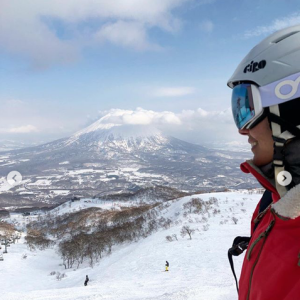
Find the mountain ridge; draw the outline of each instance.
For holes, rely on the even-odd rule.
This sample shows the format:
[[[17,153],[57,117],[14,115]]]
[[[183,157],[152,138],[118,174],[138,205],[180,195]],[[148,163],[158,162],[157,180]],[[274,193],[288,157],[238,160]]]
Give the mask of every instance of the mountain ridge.
[[[157,129],[145,125],[101,126],[98,121],[79,131],[72,136],[34,147],[0,153],[0,194],[4,203],[27,203],[31,201],[49,205],[65,201],[67,197],[74,194],[84,197],[92,197],[99,195],[125,193],[135,191],[145,187],[164,186],[187,192],[206,192],[212,190],[223,190],[229,188],[253,188],[258,187],[256,181],[248,178],[239,172],[239,165],[246,157],[244,153],[220,151],[212,150],[202,146],[189,143],[173,137],[165,135]],[[24,182],[10,188],[1,188],[1,184],[10,171],[19,171],[23,176]]]

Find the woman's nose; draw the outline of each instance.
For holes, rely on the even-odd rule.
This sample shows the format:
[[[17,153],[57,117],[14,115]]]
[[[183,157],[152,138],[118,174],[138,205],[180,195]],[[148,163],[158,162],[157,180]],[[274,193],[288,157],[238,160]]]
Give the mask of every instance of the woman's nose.
[[[244,135],[248,135],[249,133],[249,129],[240,129],[238,130],[239,134]]]

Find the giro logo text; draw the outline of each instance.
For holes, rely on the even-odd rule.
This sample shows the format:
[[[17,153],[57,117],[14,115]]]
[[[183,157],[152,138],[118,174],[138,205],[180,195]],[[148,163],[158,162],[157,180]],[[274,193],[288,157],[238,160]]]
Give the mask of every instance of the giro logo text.
[[[298,77],[295,81],[291,80],[285,80],[281,82],[276,86],[275,91],[276,96],[280,99],[285,100],[286,100],[294,96],[297,92],[300,81],[300,77]],[[280,89],[285,86],[290,86],[291,89],[289,93],[282,94],[282,90]]]
[[[265,67],[267,63],[265,60],[262,60],[259,62],[250,61],[252,62],[246,66],[244,70],[244,73],[251,72],[253,73],[261,69],[265,68]]]

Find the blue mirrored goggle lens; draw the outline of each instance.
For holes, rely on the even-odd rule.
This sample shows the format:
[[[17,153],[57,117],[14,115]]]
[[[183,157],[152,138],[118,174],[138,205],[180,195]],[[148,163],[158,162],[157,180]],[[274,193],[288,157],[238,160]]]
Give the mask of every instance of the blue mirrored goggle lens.
[[[253,101],[251,86],[251,84],[241,84],[234,87],[232,93],[232,111],[234,120],[238,129],[241,129],[245,127],[255,116],[255,111]]]

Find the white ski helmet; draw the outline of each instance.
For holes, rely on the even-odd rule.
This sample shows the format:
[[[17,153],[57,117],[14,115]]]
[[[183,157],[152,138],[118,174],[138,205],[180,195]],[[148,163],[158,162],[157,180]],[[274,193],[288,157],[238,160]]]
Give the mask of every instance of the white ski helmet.
[[[300,25],[289,27],[276,32],[266,38],[253,48],[238,66],[234,73],[228,81],[228,86],[232,88],[239,82],[249,81],[255,83],[259,86],[264,86],[268,84],[279,80],[296,73],[300,73]]]
[[[227,85],[233,89],[232,98],[232,104],[233,116],[236,124],[239,129],[248,128],[252,128],[264,118],[268,117],[271,126],[274,142],[274,155],[273,162],[276,179],[279,172],[285,170],[284,152],[287,141],[296,137],[300,138],[300,43],[300,25],[296,25],[276,32],[263,40],[249,52],[247,56],[244,58],[228,81]],[[282,197],[288,190],[275,180],[277,190]]]

